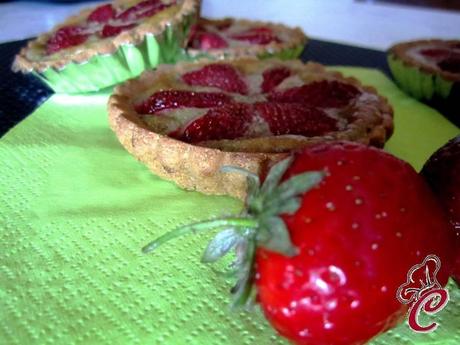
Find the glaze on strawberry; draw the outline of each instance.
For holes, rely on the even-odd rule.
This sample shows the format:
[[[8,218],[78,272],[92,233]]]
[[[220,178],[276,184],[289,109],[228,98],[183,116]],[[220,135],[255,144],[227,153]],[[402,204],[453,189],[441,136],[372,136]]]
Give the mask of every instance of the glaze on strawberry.
[[[187,84],[191,86],[209,86],[218,88],[224,91],[242,94],[246,94],[248,91],[247,85],[241,76],[235,68],[228,64],[210,64],[196,71],[188,72],[182,76],[182,80]]]
[[[228,95],[216,92],[199,92],[175,90],[168,90],[164,91],[159,91],[150,96],[147,100],[135,106],[135,110],[141,114],[154,114],[166,109],[174,109],[186,107],[199,108],[209,108],[221,106],[231,102],[232,98]]]

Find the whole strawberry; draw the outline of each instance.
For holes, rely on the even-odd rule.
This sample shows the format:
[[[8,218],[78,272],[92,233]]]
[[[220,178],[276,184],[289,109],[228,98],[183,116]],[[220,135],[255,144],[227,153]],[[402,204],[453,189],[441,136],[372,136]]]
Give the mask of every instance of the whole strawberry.
[[[425,182],[408,164],[380,150],[355,143],[339,142],[312,146],[277,164],[270,171],[261,186],[258,177],[248,172],[248,196],[246,202],[247,209],[238,217],[214,220],[185,227],[164,235],[144,248],[146,253],[168,240],[186,233],[219,228],[224,229],[210,242],[203,256],[203,262],[215,262],[232,248],[236,248],[237,258],[231,267],[238,281],[232,290],[235,306],[246,306],[256,299],[270,323],[281,334],[297,344],[361,344],[394,326],[404,317],[407,307],[398,301],[396,295],[399,286],[405,282],[411,267],[422,262],[427,255],[437,255],[443,263],[437,277],[440,284],[446,285],[453,255],[452,234],[444,214]]]
[[[422,169],[422,173],[435,193],[448,214],[449,219],[457,236],[456,262],[454,266],[453,276],[460,285],[460,136],[457,136],[433,154]]]

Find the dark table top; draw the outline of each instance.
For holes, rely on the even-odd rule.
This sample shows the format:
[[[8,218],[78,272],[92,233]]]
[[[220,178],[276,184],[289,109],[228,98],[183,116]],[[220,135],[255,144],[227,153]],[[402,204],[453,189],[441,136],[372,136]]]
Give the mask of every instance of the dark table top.
[[[53,92],[39,80],[30,75],[24,75],[20,73],[12,73],[11,67],[15,54],[26,44],[27,40],[24,40],[0,44],[0,58],[3,62],[0,66],[0,137],[4,134],[11,128],[30,114],[49,97]],[[380,51],[361,48],[317,40],[311,40],[302,54],[300,58],[304,61],[315,61],[327,65],[344,65],[368,67],[380,69],[388,75],[390,75],[386,61],[386,54]]]

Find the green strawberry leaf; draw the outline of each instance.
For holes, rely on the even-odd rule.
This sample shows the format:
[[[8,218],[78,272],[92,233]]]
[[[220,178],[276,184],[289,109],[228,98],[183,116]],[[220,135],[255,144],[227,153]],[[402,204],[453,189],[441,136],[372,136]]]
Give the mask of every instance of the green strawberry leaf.
[[[291,156],[276,163],[270,170],[262,186],[261,190],[261,194],[266,196],[270,195],[273,191],[278,185],[282,177],[288,168],[292,164],[293,157]]]
[[[268,219],[266,223],[262,225],[270,235],[266,237],[263,241],[258,243],[265,248],[279,253],[288,256],[295,256],[298,251],[296,247],[292,244],[289,233],[285,224],[283,220],[279,217],[273,217]]]
[[[299,197],[293,197],[281,203],[280,204],[278,208],[277,207],[278,214],[286,214],[290,215],[295,213],[299,208],[301,204],[301,198]]]
[[[325,174],[322,172],[318,172],[307,172],[290,177],[289,179],[281,183],[273,192],[273,200],[280,201],[284,201],[295,196],[304,194],[305,193],[317,185],[321,181]]]
[[[235,230],[230,228],[222,231],[217,234],[208,244],[203,254],[201,261],[204,263],[212,263],[218,260],[222,257],[226,255],[238,242],[241,238],[239,234]]]

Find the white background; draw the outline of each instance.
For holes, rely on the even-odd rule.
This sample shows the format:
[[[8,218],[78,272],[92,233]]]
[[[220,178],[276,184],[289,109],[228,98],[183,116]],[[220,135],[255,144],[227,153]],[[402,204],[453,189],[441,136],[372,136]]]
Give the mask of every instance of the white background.
[[[203,15],[212,17],[231,16],[274,21],[302,27],[309,36],[316,38],[383,50],[387,49],[390,45],[398,41],[427,37],[454,38],[460,39],[460,12],[452,12],[414,7],[376,3],[372,1],[340,0],[203,0]],[[0,3],[0,42],[4,42],[31,37],[47,30],[70,14],[74,13],[91,3],[66,5],[26,2]]]

